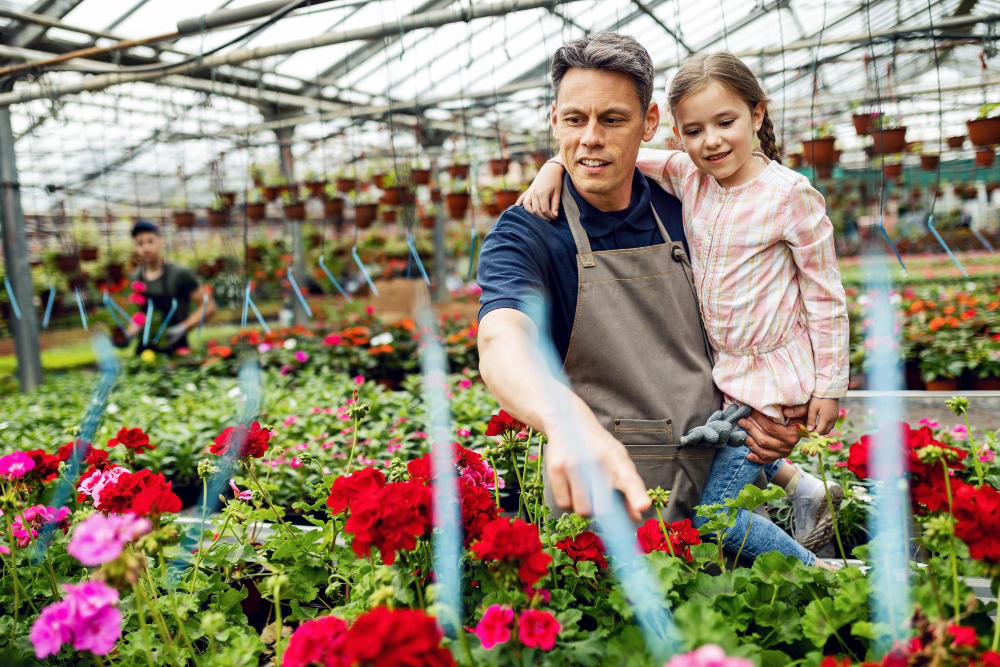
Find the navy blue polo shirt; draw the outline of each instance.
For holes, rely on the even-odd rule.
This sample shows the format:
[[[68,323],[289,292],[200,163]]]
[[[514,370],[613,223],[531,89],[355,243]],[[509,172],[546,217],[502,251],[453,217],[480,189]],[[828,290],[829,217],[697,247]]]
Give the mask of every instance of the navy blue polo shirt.
[[[578,287],[577,250],[561,203],[558,217],[552,223],[530,213],[520,206],[509,207],[499,218],[483,242],[478,267],[478,282],[481,288],[479,319],[495,309],[510,308],[525,312],[525,303],[542,295],[547,298],[548,324],[556,351],[564,361],[567,352],[576,309]],[[570,183],[570,192],[579,206],[582,226],[588,235],[593,251],[628,249],[660,244],[663,240],[650,209],[651,202],[672,240],[682,240],[687,251],[682,224],[682,209],[679,200],[657,186],[651,187],[640,171],[635,169],[630,206],[622,211],[602,212],[585,201]]]

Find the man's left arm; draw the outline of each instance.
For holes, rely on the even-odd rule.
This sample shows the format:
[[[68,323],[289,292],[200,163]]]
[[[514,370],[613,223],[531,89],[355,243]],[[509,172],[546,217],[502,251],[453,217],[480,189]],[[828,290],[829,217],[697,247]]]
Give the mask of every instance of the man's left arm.
[[[197,286],[191,293],[191,302],[198,305],[181,323],[186,331],[197,326],[202,319],[202,312],[204,309],[204,321],[210,320],[217,310],[217,305],[212,294],[210,287],[206,284]],[[207,294],[207,301],[203,296]]]
[[[739,425],[748,432],[747,447],[751,449],[751,453],[747,455],[747,460],[753,463],[768,464],[790,455],[801,436],[799,427],[804,424],[808,405],[785,407],[783,411],[788,423],[784,425],[778,424],[769,417],[755,410],[746,418],[739,421]]]

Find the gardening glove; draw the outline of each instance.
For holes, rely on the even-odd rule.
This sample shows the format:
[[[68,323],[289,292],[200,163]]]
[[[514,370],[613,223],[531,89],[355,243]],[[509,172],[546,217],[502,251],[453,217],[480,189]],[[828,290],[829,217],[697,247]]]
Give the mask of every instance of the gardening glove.
[[[165,333],[167,338],[167,345],[172,346],[178,342],[187,332],[187,328],[182,324],[178,324],[168,328]]]
[[[726,444],[733,447],[745,445],[747,437],[746,431],[737,425],[738,420],[749,416],[752,410],[749,406],[739,406],[732,404],[725,411],[717,410],[710,416],[705,425],[696,427],[680,439],[681,446],[702,444],[702,443],[714,445],[721,444]]]

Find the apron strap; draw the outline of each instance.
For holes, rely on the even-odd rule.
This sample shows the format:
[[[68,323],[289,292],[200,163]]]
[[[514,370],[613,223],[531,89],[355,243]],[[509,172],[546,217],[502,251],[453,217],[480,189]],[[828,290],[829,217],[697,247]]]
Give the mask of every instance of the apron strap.
[[[586,268],[595,266],[592,249],[586,232],[580,223],[580,213],[579,208],[569,189],[569,177],[568,173],[564,175],[562,194],[562,204],[574,239],[578,254],[582,259],[582,266]]]
[[[654,207],[650,203],[650,208],[652,212],[654,218],[663,238],[665,243],[670,244],[672,240],[664,226]]]

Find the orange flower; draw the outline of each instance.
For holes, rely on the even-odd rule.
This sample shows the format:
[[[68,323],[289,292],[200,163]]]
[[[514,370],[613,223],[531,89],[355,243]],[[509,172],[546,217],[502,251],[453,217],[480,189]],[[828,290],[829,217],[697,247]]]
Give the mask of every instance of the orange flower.
[[[224,358],[228,358],[232,353],[232,348],[228,346],[222,345],[214,346],[208,348],[208,354],[219,357]]]
[[[967,321],[971,319],[977,315],[977,311],[971,308],[961,313],[960,317],[962,321]]]
[[[992,311],[997,309],[1000,305],[1000,300],[995,300],[986,306],[986,310],[988,311]]]
[[[942,311],[945,315],[949,315],[953,314],[956,310],[957,309],[953,306],[949,305],[942,309]]]
[[[925,306],[929,309],[936,309],[937,307],[937,303],[933,301],[927,301]]]
[[[924,306],[924,300],[915,300],[911,305],[909,309],[910,313],[915,313],[923,310]]]
[[[933,317],[928,324],[928,328],[932,331],[937,332],[945,323],[944,318],[940,317]]]
[[[397,326],[407,331],[413,331],[415,328],[415,324],[412,318],[406,318],[397,323]]]

